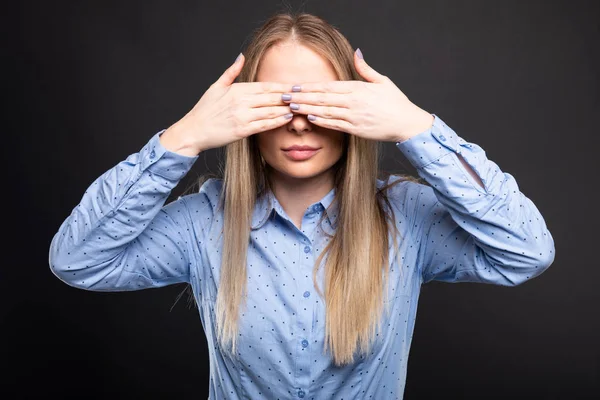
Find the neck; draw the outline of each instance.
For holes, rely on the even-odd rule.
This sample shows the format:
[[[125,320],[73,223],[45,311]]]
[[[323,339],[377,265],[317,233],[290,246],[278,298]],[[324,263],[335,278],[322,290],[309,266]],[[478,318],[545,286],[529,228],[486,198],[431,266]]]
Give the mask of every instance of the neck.
[[[329,170],[319,175],[308,178],[296,178],[287,176],[272,170],[270,174],[270,183],[273,193],[282,207],[288,215],[295,223],[301,221],[308,206],[322,199],[334,186],[334,172],[331,167]]]

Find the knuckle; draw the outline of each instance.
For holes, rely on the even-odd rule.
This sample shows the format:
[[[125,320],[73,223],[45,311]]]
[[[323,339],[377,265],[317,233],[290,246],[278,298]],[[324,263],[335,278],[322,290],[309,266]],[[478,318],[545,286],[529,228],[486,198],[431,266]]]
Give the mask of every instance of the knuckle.
[[[346,109],[341,109],[339,113],[340,113],[340,118],[347,121],[349,120],[349,114]]]
[[[273,92],[273,83],[271,82],[263,82],[261,85],[261,90],[264,92],[268,92],[266,93]]]
[[[263,132],[269,129],[270,125],[268,121],[263,121],[259,124],[259,128],[261,132]]]
[[[238,104],[246,104],[249,102],[250,98],[251,97],[247,94],[241,94],[237,96],[236,95],[237,103]]]
[[[233,95],[236,95],[239,91],[239,84],[237,83],[233,83],[229,88],[229,93]]]
[[[234,114],[232,117],[233,122],[236,128],[238,128],[244,126],[244,118],[240,115],[239,111],[238,113],[234,113]]]
[[[236,136],[237,137],[242,138],[246,136],[247,135],[246,130],[247,132],[247,127],[244,123],[243,125],[236,125],[235,130],[234,128],[234,133]]]
[[[333,116],[333,108],[328,106],[328,107],[325,108],[325,116],[328,118],[332,118]]]

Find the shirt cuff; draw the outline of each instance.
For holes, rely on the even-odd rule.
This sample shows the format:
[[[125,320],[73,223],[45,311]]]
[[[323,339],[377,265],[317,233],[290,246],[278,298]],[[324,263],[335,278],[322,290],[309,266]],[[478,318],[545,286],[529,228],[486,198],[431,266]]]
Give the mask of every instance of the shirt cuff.
[[[443,192],[444,196],[460,198],[464,196],[471,198],[482,196],[493,196],[499,193],[505,179],[504,175],[498,166],[492,161],[487,159],[485,151],[477,144],[465,141],[440,118],[434,114],[434,122],[430,128],[402,142],[396,142],[396,146],[417,170],[418,175],[425,180],[438,191]],[[483,185],[483,189],[461,162],[459,155],[477,176]]]
[[[459,146],[471,147],[472,145],[468,143],[454,132],[450,127],[446,125],[442,119],[433,113],[434,119],[432,126],[426,130],[404,141],[395,143],[397,147],[411,163],[415,168],[419,169],[451,152],[460,153]]]
[[[156,174],[170,180],[177,181],[181,180],[189,171],[195,162],[199,157],[199,155],[193,156],[188,156],[167,150],[160,142],[159,137],[167,129],[163,129],[152,136],[146,145],[140,150],[140,160],[142,171],[147,169]]]

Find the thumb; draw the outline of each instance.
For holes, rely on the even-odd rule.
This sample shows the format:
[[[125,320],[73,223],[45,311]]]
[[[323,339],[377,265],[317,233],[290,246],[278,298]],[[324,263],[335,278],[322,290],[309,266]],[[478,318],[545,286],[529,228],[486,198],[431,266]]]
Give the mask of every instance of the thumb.
[[[241,52],[232,65],[225,70],[225,71],[219,78],[215,83],[218,86],[230,86],[234,81],[239,74],[244,63],[245,57]]]
[[[355,61],[355,65],[357,72],[369,82],[378,83],[384,82],[386,79],[386,77],[376,71],[367,64],[363,57],[361,50],[358,47],[355,53],[354,59]]]

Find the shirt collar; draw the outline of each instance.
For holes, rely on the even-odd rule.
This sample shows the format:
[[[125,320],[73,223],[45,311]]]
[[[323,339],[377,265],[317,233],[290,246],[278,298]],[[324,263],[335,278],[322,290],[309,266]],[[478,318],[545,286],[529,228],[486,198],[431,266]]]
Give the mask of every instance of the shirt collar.
[[[261,228],[271,216],[274,211],[278,213],[281,216],[287,216],[287,215],[271,190],[267,189],[265,193],[257,199],[253,213],[251,229],[254,230]],[[324,224],[329,230],[332,233],[336,223],[337,218],[337,203],[333,205],[331,209],[327,213],[327,208],[332,204],[335,193],[335,186],[319,201],[314,203],[309,206],[309,210],[312,212],[318,212],[322,211],[326,214]]]
[[[281,217],[286,217],[287,215],[271,190],[267,189],[265,193],[257,199],[253,213],[251,228],[253,230],[260,229],[271,216],[274,211],[278,213]],[[309,208],[312,212],[318,212],[322,211],[326,214],[323,226],[332,235],[336,227],[338,210],[337,207],[337,202],[332,205],[335,194],[335,186],[319,201],[310,205]],[[378,188],[385,184],[383,180],[377,179],[377,184]],[[331,204],[331,208],[328,212],[327,209]]]

